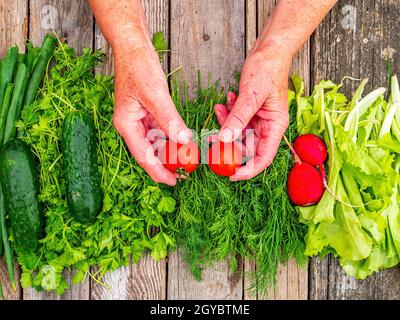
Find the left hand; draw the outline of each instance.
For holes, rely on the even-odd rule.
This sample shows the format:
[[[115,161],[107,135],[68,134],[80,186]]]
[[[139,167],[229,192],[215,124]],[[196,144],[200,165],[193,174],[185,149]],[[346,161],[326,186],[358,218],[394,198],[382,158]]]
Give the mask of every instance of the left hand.
[[[288,103],[288,78],[292,57],[283,47],[275,46],[260,48],[256,45],[246,60],[242,70],[238,96],[232,92],[228,93],[226,106],[221,104],[216,105],[214,109],[221,127],[219,139],[227,143],[241,137],[245,145],[247,140],[245,129],[254,129],[254,144],[245,146],[246,156],[249,160],[237,170],[236,174],[230,177],[231,181],[247,180],[256,176],[271,164],[277,152],[281,140],[289,124]]]

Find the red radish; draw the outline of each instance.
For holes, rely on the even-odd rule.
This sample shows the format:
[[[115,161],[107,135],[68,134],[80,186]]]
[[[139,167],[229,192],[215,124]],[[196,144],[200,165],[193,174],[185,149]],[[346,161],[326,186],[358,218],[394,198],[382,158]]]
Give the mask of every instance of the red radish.
[[[318,167],[323,165],[327,158],[327,148],[325,142],[319,137],[313,134],[304,134],[299,136],[294,140],[293,147],[296,153],[300,160],[314,166]]]
[[[287,185],[288,189],[288,195],[290,199],[295,205],[302,206],[308,206],[313,205],[318,203],[322,196],[324,192],[324,185],[321,176],[320,172],[314,167],[306,162],[296,163],[289,173]]]

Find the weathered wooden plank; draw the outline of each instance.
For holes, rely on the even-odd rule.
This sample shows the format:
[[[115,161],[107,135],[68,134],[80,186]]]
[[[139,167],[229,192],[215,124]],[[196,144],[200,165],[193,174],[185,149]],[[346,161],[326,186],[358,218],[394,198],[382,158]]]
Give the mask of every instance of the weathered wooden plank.
[[[76,0],[72,1],[64,0],[37,0],[30,2],[29,33],[29,39],[36,45],[40,45],[45,35],[50,32],[56,32],[58,36],[63,38],[73,47],[79,51],[84,47],[92,47],[93,43],[93,17],[86,0]],[[89,279],[87,279],[79,285],[72,285],[73,272],[65,272],[64,275],[71,288],[60,297],[54,292],[38,292],[33,289],[29,289],[23,290],[23,300],[52,300],[56,299],[67,300],[76,299],[85,300],[89,299],[90,285]]]
[[[62,296],[57,295],[57,293],[53,291],[49,292],[39,292],[34,289],[30,288],[23,290],[23,299],[26,300],[88,300],[90,296],[90,280],[88,276],[83,282],[78,285],[72,284],[72,279],[74,275],[74,271],[68,272],[70,271],[65,271],[64,274],[66,280],[70,288],[64,292]]]
[[[246,0],[246,19],[245,23],[246,33],[245,37],[246,47],[246,55],[247,57],[252,48],[257,38],[258,34],[258,0]],[[258,300],[258,292],[254,291],[250,292],[249,288],[252,286],[252,282],[250,274],[256,271],[256,267],[255,263],[245,259],[243,265],[243,269],[245,272],[243,276],[243,300]]]
[[[98,73],[108,75],[113,75],[114,73],[114,64],[112,52],[112,48],[111,47],[105,39],[100,30],[99,26],[95,23],[95,44],[94,42],[95,49],[101,50],[106,54],[106,58],[105,63],[100,66],[96,68],[96,73]]]
[[[253,285],[250,274],[256,271],[256,264],[246,259],[244,261],[243,268],[244,272],[243,281],[243,300],[258,300],[258,291],[254,292],[249,290],[249,288]]]
[[[22,52],[25,46],[24,45],[27,37],[28,25],[28,0],[17,0],[15,1],[0,1],[0,58],[4,55],[8,47],[17,44]]]
[[[2,284],[3,292],[6,300],[20,300],[22,296],[22,290],[19,284],[20,274],[20,269],[16,262],[14,268],[14,273],[16,282],[16,286],[17,285],[15,289],[12,288],[9,278],[9,275],[5,262],[2,257],[0,260],[0,280]]]
[[[22,52],[25,50],[25,41],[27,37],[28,25],[28,0],[20,0],[16,1],[0,1],[0,57],[3,57],[9,47],[17,44]],[[21,299],[21,289],[19,285],[19,269],[17,265],[15,265],[15,276],[17,284],[16,290],[13,290],[9,280],[9,276],[4,261],[0,257],[0,281],[2,284],[4,293],[6,299],[15,300]]]
[[[257,9],[257,0],[247,0],[246,3],[246,34],[245,38],[246,42],[246,55],[249,53],[257,37],[258,26]]]
[[[398,1],[390,0],[348,0],[340,2],[330,13],[318,29],[312,42],[312,57],[313,71],[312,78],[313,84],[321,79],[331,79],[338,82],[347,74],[357,78],[370,78],[366,91],[381,85],[386,86],[388,82],[386,57],[387,53],[394,53],[393,66],[394,71],[399,70],[400,62],[397,58],[400,47],[400,36],[398,30],[398,17],[400,13],[400,7]],[[345,275],[334,258],[319,262],[314,262],[311,267],[312,273],[310,280],[312,287],[310,293],[310,299],[400,299],[400,287],[396,284],[400,283],[400,273],[398,268],[381,272],[363,281],[358,281]],[[346,82],[346,93],[353,92],[358,83],[354,82]]]
[[[232,81],[235,71],[240,71],[244,59],[245,45],[244,41],[245,33],[245,0],[233,0],[228,3],[220,0],[216,1],[207,0],[203,1],[197,1],[191,0],[187,1],[171,0],[171,69],[181,66],[182,77],[188,82],[189,92],[193,95],[197,89],[196,70],[202,70],[204,84],[207,80],[207,72],[211,72],[211,80],[221,80],[221,84],[225,86]]]
[[[75,0],[71,1],[65,0],[36,0],[30,2],[30,9],[29,38],[35,45],[39,45],[43,39],[44,35],[48,33],[56,32],[59,37],[67,40],[68,44],[80,51],[84,47],[92,47],[93,41],[93,17],[87,1],[83,0]]]
[[[163,32],[168,41],[169,35],[169,9],[168,11],[169,4],[169,0],[142,0],[142,5],[145,12],[148,23],[149,32],[152,34],[159,31]],[[105,74],[114,74],[114,69],[112,51],[111,47],[107,42],[103,36],[97,24],[95,26],[95,48],[100,49],[107,54],[107,63],[106,63],[95,71]],[[168,67],[169,55],[165,52],[163,62],[164,71],[168,71]]]
[[[328,293],[329,271],[329,263],[330,257],[326,257],[325,259],[315,258],[311,259],[309,269],[309,281],[310,285],[309,290],[309,298],[315,300],[324,300],[328,299]]]
[[[145,255],[139,262],[138,264],[132,266],[132,296],[134,299],[145,300],[151,300],[155,299],[160,300],[166,300],[167,273],[166,266],[167,268],[167,263],[166,259],[158,262],[153,259],[150,255]]]
[[[275,300],[290,299],[307,299],[308,291],[308,274],[307,267],[299,268],[293,259],[285,265],[280,265],[277,274],[277,281],[275,287],[270,289],[267,295],[257,294],[256,299],[271,299]],[[276,0],[257,0],[257,14],[256,25],[249,17],[246,22],[247,34],[253,38],[247,37],[246,42],[250,48],[254,42],[254,34],[259,34],[262,30],[272,11],[276,4]],[[295,73],[304,78],[306,89],[307,91],[309,87],[310,77],[310,59],[309,42],[307,42],[293,60],[293,64],[291,69],[291,73]],[[245,264],[246,272],[254,270],[256,267],[251,263]],[[248,293],[246,293],[244,299],[250,299],[256,298]],[[250,285],[249,280],[245,276],[245,289]],[[251,29],[257,27],[256,33]],[[250,4],[251,9],[254,5]]]
[[[268,295],[264,298],[274,300],[303,300],[307,299],[308,293],[308,275],[307,268],[300,268],[295,260],[290,260],[287,264],[283,264],[279,265],[277,277],[277,282],[275,287],[270,289]],[[259,296],[259,299],[263,298],[263,296]]]
[[[193,97],[197,89],[196,73],[198,69],[203,72],[203,81],[207,81],[207,72],[210,72],[212,82],[219,79],[224,87],[232,81],[234,73],[239,70],[243,62],[245,54],[245,0],[231,0],[227,6],[227,1],[219,0],[215,1],[171,0],[171,69],[181,66],[182,79],[187,81],[189,89],[189,95]],[[203,282],[197,282],[193,277],[178,253],[172,253],[169,258],[168,273],[168,299],[242,299],[242,291],[243,285],[242,276],[238,273],[231,273],[226,262],[219,263],[203,272]]]
[[[241,300],[243,297],[243,283],[241,262],[236,272],[231,272],[229,265],[225,262],[216,263],[213,267],[203,270],[202,276],[203,278],[201,282],[196,281],[180,254],[180,249],[176,252],[170,253],[168,267],[167,300],[189,300],[214,299]]]
[[[100,278],[101,283],[97,283],[92,280],[91,293],[90,291],[91,300],[129,300],[130,294],[131,279],[130,274],[130,266],[126,266],[118,269],[117,271],[107,273],[101,280]]]
[[[166,261],[155,262],[150,256],[146,254],[142,258],[137,265],[131,263],[128,267],[123,267],[112,273],[108,273],[100,281],[104,284],[99,284],[92,282],[91,297],[92,300],[154,300],[152,299],[163,300],[166,298]]]
[[[95,300],[106,299],[165,299],[166,295],[166,260],[158,262],[154,260],[146,254],[137,265],[133,265],[121,268],[115,272],[107,274],[101,281],[108,287],[94,283],[92,285],[91,299]],[[163,31],[168,40],[169,26],[169,0],[142,0],[142,5],[147,18],[149,31],[152,34],[158,31]],[[112,49],[102,35],[97,25],[95,26],[95,48],[103,50],[107,55],[107,61],[103,66],[98,68],[96,72],[107,74],[113,74],[114,70],[112,54]],[[164,69],[168,71],[168,55],[164,54]]]

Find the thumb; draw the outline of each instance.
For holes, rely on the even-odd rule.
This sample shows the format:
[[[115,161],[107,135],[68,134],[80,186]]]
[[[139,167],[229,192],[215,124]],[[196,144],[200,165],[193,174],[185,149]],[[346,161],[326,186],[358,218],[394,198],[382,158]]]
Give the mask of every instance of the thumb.
[[[217,119],[218,122],[220,126],[223,126],[228,116],[229,112],[226,106],[221,104],[218,104],[214,106],[214,111],[216,115]]]
[[[178,112],[170,96],[168,91],[166,92],[163,90],[158,94],[155,92],[147,102],[147,110],[153,117],[156,122],[169,138],[175,142],[183,144],[187,144],[192,137],[192,132],[187,127],[182,118]]]
[[[254,116],[257,112],[261,106],[254,95],[251,95],[246,92],[244,93],[239,93],[237,100],[233,107],[220,131],[219,136],[220,140],[225,142],[229,142],[234,140],[238,138]]]

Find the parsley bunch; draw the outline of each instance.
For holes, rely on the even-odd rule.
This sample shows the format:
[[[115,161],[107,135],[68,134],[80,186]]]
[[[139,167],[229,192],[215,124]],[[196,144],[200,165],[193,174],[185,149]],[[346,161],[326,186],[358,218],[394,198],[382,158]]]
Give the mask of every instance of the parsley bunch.
[[[42,245],[37,255],[21,255],[17,257],[22,269],[21,282],[24,288],[31,286],[39,290],[55,290],[61,295],[68,286],[62,271],[73,268],[77,269],[72,283],[79,283],[89,274],[96,282],[107,272],[128,264],[131,256],[134,263],[139,260],[144,251],[148,250],[155,259],[165,258],[169,248],[175,247],[175,241],[171,234],[171,230],[167,228],[175,210],[175,201],[166,189],[153,183],[132,158],[123,141],[112,126],[113,104],[113,78],[94,74],[95,67],[101,64],[103,56],[101,52],[84,49],[81,56],[76,55],[75,51],[61,42],[54,52],[54,65],[50,70],[35,102],[23,110],[22,119],[18,124],[19,137],[29,144],[38,158],[41,188],[40,199],[43,205],[46,219],[45,238],[40,241]],[[60,144],[63,119],[69,111],[81,110],[92,116],[98,133],[98,149],[99,169],[102,174],[102,186],[105,196],[102,210],[94,224],[82,225],[74,220],[68,210]],[[91,273],[91,266],[98,266],[96,273]]]

